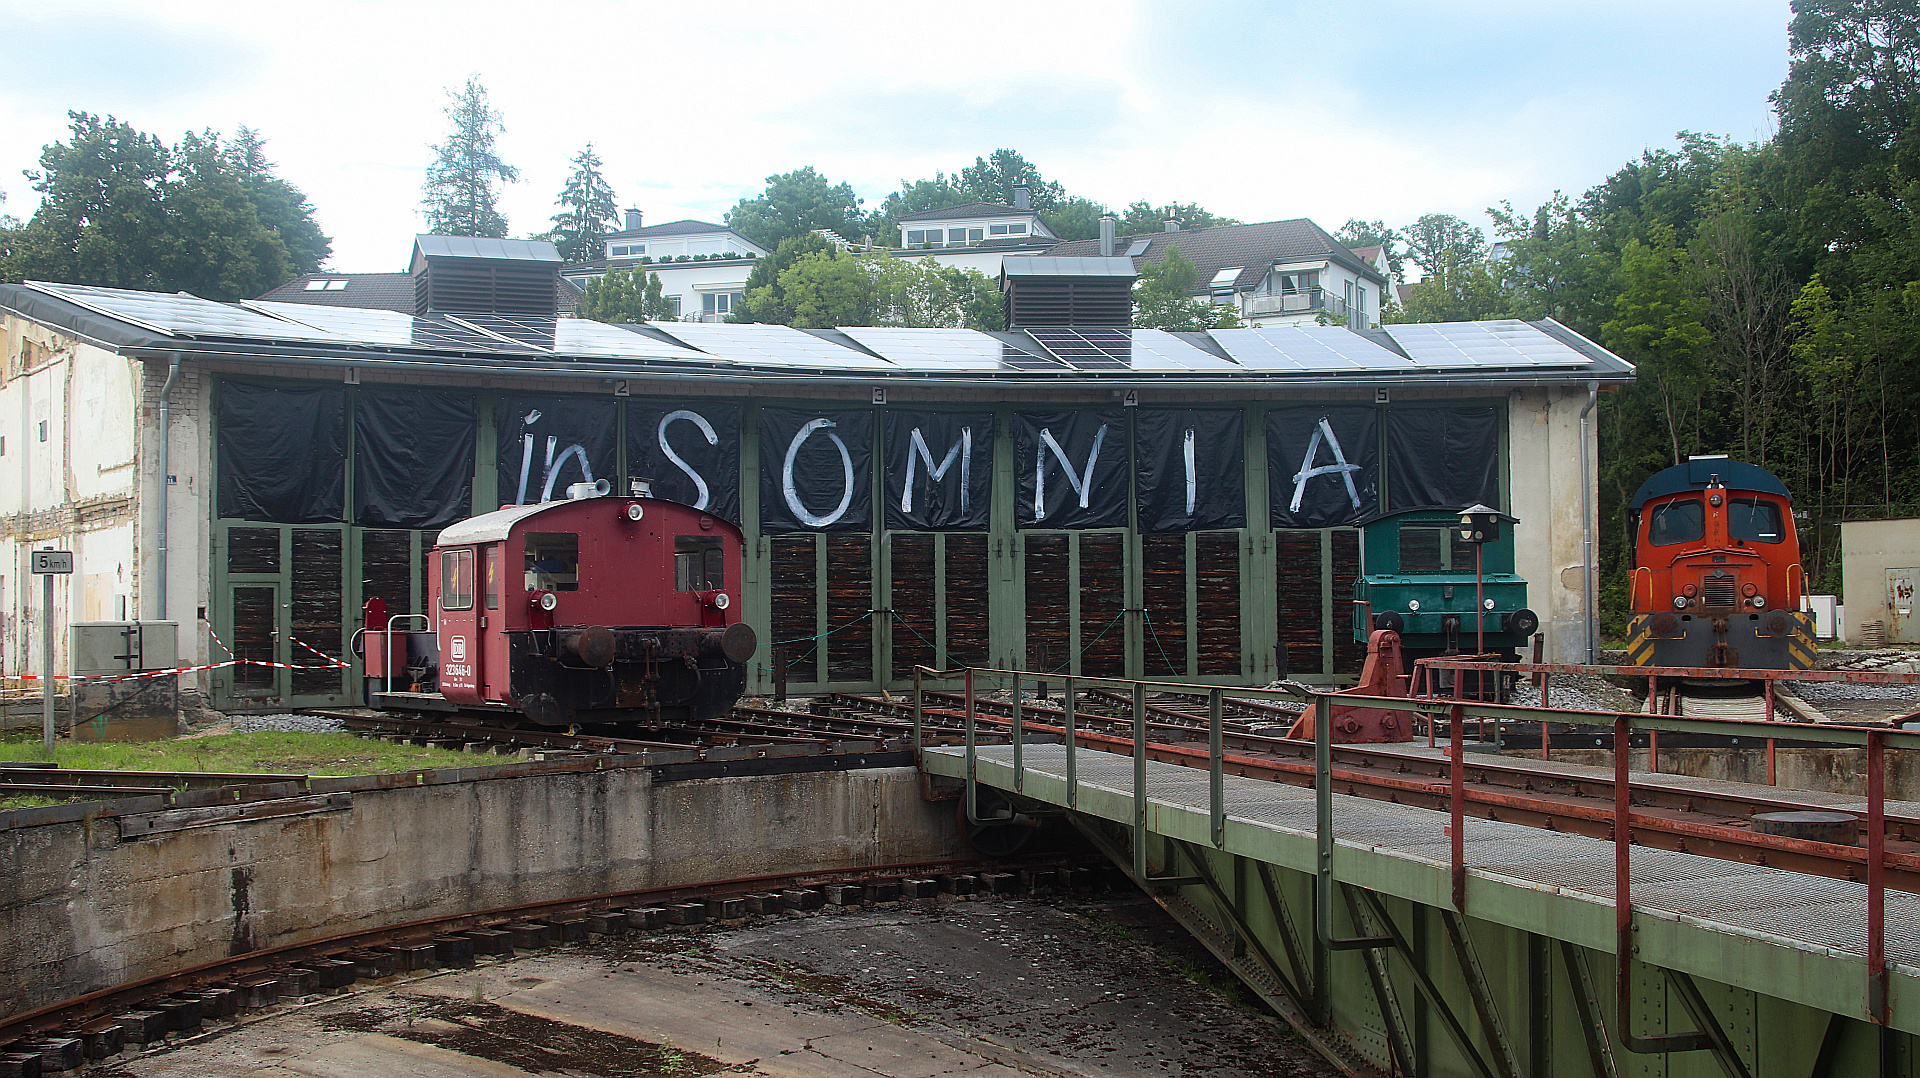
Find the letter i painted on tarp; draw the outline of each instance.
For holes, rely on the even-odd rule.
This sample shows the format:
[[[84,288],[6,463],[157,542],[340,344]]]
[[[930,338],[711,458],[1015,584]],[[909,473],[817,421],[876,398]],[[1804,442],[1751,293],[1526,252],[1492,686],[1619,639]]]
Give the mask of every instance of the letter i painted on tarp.
[[[550,501],[562,465],[570,457],[578,460],[584,482],[593,483],[592,469],[583,445],[576,443],[567,446],[556,455],[558,437],[548,436],[545,447],[544,476],[539,502]],[[522,460],[515,504],[527,504],[526,497],[531,471],[536,436],[530,432],[523,434]],[[543,418],[540,411],[532,410],[523,419],[523,427],[529,427]]]
[[[1322,475],[1339,474],[1344,482],[1352,508],[1358,510],[1361,506],[1361,500],[1352,474],[1360,470],[1360,466],[1347,462],[1339,441],[1326,417],[1321,417],[1309,442],[1299,470],[1294,477],[1294,486],[1290,506],[1291,511],[1296,512],[1300,510],[1308,481]],[[1334,463],[1315,467],[1314,462],[1324,440],[1333,456]]]
[[[1045,491],[1046,454],[1050,450],[1065,472],[1066,480],[1077,495],[1080,509],[1088,509],[1091,492],[1091,479],[1109,427],[1102,423],[1094,439],[1083,471],[1076,474],[1072,462],[1048,428],[1041,428],[1036,449],[1035,488],[1033,507],[1035,521],[1046,519]]]

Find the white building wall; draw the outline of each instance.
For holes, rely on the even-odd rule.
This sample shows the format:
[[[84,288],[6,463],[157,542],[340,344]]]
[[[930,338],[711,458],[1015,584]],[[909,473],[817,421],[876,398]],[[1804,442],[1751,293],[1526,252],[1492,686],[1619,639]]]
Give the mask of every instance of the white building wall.
[[[54,579],[55,671],[65,670],[69,620],[116,620],[137,608],[139,579],[135,478],[138,445],[135,418],[139,363],[73,340],[23,319],[7,316],[0,334],[0,358],[4,358],[4,380],[0,380],[0,543],[0,671],[9,676],[41,672],[44,584],[27,571],[31,549],[51,547],[73,551],[76,572]]]
[[[1583,387],[1514,390],[1508,401],[1509,512],[1520,521],[1515,527],[1517,573],[1528,581],[1528,606],[1539,615],[1546,638],[1546,659],[1552,662],[1585,662],[1588,616],[1585,591],[1589,559],[1583,528],[1582,503],[1598,528],[1597,487],[1581,475],[1580,412],[1589,399]],[[1590,463],[1597,448],[1597,424],[1590,419],[1587,437]]]
[[[1842,598],[1846,620],[1840,631],[1849,643],[1859,643],[1862,627],[1868,621],[1882,621],[1886,640],[1893,641],[1895,625],[1887,588],[1887,569],[1920,569],[1920,518],[1900,518],[1887,520],[1846,521],[1841,524],[1842,544]]]

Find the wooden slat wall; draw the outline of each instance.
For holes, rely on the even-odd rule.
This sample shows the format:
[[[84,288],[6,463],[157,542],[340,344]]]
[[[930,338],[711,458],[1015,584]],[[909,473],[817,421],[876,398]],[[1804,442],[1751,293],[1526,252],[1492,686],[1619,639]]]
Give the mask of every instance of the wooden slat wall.
[[[795,640],[801,642],[783,645],[788,656],[787,677],[792,682],[816,682],[818,678],[818,653],[809,639],[817,632],[815,535],[807,534],[769,537],[770,557],[771,624],[773,642]],[[772,657],[770,648],[766,659],[771,665]]]
[[[935,535],[923,533],[894,533],[891,538],[892,678],[910,681],[915,664],[939,668],[943,666],[931,642],[937,639],[935,592],[936,576],[934,571]]]
[[[293,638],[326,655],[338,658],[342,653],[342,545],[344,533],[339,529],[295,528],[292,537],[291,566],[291,631]],[[323,666],[319,669],[295,670],[290,677],[292,695],[335,695],[344,692],[344,672],[339,668]],[[312,667],[325,661],[296,642],[291,648],[291,665]]]
[[[262,586],[238,586],[233,589],[233,645],[235,659],[274,662],[275,598],[276,588]],[[231,667],[235,692],[271,690],[274,686],[276,671],[271,667],[242,664]]]
[[[1025,538],[1025,615],[1029,668],[1050,671],[1058,667],[1070,673],[1072,667],[1061,667],[1071,655],[1069,569],[1068,538],[1063,535],[1027,534]]]
[[[236,527],[228,529],[228,573],[252,573],[275,574],[280,571],[280,529],[276,527]]]
[[[1184,534],[1153,534],[1142,536],[1143,604],[1151,621],[1151,630],[1143,644],[1144,666],[1147,677],[1184,676],[1187,672],[1187,626],[1188,622],[1186,538]]]
[[[828,680],[838,682],[863,682],[873,680],[874,631],[870,622],[848,625],[872,609],[872,537],[867,534],[834,533],[827,537],[827,620],[829,629],[839,629],[827,643],[829,659]]]
[[[368,530],[361,533],[362,601],[377,596],[385,601],[389,615],[414,613],[414,588],[412,583],[410,532],[401,530]]]
[[[946,661],[967,665],[987,665],[990,657],[989,634],[989,603],[987,537],[983,534],[954,534],[945,535]]]
[[[1126,625],[1113,622],[1125,608],[1125,536],[1117,532],[1080,533],[1080,567],[1079,590],[1081,621],[1081,668],[1084,673],[1099,676],[1126,676]]]
[[[1332,532],[1332,571],[1331,588],[1334,634],[1334,674],[1357,676],[1362,671],[1367,645],[1354,640],[1352,628],[1352,600],[1354,596],[1354,584],[1359,574],[1359,532],[1350,530]]]
[[[1199,671],[1203,675],[1239,675],[1242,671],[1240,617],[1240,537],[1236,531],[1201,532],[1196,536],[1195,567]]]
[[[1288,672],[1295,675],[1324,673],[1325,667],[1323,633],[1322,551],[1320,531],[1276,531],[1278,637],[1286,646]]]

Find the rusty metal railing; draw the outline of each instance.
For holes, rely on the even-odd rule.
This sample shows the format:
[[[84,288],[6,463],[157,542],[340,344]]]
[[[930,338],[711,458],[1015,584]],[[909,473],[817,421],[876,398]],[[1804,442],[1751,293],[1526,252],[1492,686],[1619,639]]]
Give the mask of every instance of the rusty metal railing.
[[[1885,749],[1920,749],[1920,731],[1829,723],[1815,724],[1521,706],[1455,696],[1386,697],[1339,694],[1294,682],[1277,689],[1204,687],[1180,683],[1080,675],[1064,678],[1066,807],[1077,808],[1079,793],[1074,705],[1076,688],[1100,686],[1132,690],[1132,807],[1134,875],[1144,883],[1181,883],[1186,877],[1151,877],[1143,839],[1148,825],[1146,695],[1150,691],[1209,698],[1209,815],[1214,846],[1226,845],[1221,703],[1225,693],[1252,698],[1288,698],[1309,703],[1315,710],[1314,765],[1317,917],[1316,936],[1328,949],[1386,947],[1386,937],[1337,938],[1333,930],[1332,707],[1361,706],[1408,712],[1448,729],[1450,874],[1454,909],[1466,913],[1468,876],[1465,855],[1465,724],[1557,722],[1569,725],[1611,727],[1614,737],[1614,805],[1616,970],[1623,1038],[1636,1052],[1678,1052],[1703,1047],[1696,1033],[1638,1037],[1627,1031],[1633,922],[1631,850],[1634,819],[1629,768],[1632,731],[1639,730],[1773,738],[1865,749],[1867,760],[1867,996],[1871,1020],[1885,1026],[1890,1019],[1885,939]],[[1920,673],[1728,670],[1479,662],[1458,658],[1432,658],[1418,662],[1428,669],[1464,669],[1480,673],[1586,673],[1755,680],[1844,681],[1878,684],[1920,684]],[[978,675],[1011,682],[1016,696],[1023,680],[1062,679],[1041,672],[983,667],[937,670],[925,666],[914,669],[914,734],[916,750],[924,746],[924,681],[965,681],[966,806],[970,821],[992,823],[977,817],[978,743],[975,680]],[[1026,788],[1023,725],[1016,710],[1012,730],[1015,790]]]

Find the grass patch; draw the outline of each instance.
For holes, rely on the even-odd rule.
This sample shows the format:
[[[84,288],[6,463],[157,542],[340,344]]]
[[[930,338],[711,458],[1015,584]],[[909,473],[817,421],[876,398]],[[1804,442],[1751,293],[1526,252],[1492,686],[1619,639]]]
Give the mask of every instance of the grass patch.
[[[22,795],[13,797],[0,797],[0,811],[15,809],[35,808],[64,803],[70,799],[63,799],[40,795]]]
[[[443,749],[400,745],[339,733],[260,732],[137,743],[98,743],[61,741],[56,745],[55,762],[67,769],[202,772],[288,773],[318,776],[348,776],[429,769],[475,766],[495,760]],[[37,736],[31,739],[0,740],[0,762],[46,762],[48,758]]]

